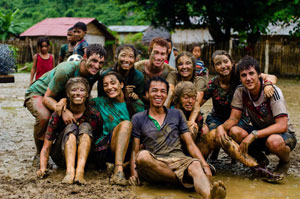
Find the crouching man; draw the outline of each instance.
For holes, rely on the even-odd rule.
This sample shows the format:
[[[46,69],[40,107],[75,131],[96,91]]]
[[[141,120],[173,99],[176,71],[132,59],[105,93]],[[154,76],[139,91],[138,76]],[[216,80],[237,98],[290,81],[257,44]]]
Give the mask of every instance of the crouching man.
[[[215,182],[212,187],[210,182],[211,174],[210,168],[195,144],[189,132],[186,120],[182,112],[177,109],[168,109],[163,106],[168,94],[169,86],[165,80],[159,77],[154,77],[147,82],[146,89],[146,96],[150,102],[150,108],[140,113],[135,114],[132,119],[132,126],[133,146],[131,156],[131,176],[128,183],[135,185],[139,183],[140,178],[150,182],[160,182],[181,183],[184,187],[189,188],[195,187],[196,192],[206,199],[211,198],[225,198],[226,193],[224,184],[221,182]],[[188,151],[192,157],[185,156],[182,150],[181,138],[186,143]],[[140,150],[140,144],[143,144],[143,150]]]
[[[76,121],[66,125],[61,117],[60,117],[55,113],[52,114],[49,122],[40,156],[40,169],[37,173],[37,177],[44,177],[46,174],[47,164],[51,150],[51,157],[58,166],[63,167],[66,165],[66,174],[62,182],[63,183],[71,184],[74,182],[78,184],[85,184],[86,182],[84,178],[84,170],[91,147],[91,143],[94,136],[93,133],[101,131],[98,129],[102,124],[102,120],[99,112],[87,105],[90,89],[89,83],[85,78],[79,77],[76,77],[69,79],[66,85],[66,92],[68,99],[67,107],[72,113]],[[75,168],[76,155],[77,158],[76,171]],[[54,145],[51,149],[52,144]]]
[[[273,96],[269,98],[264,94],[263,89],[266,84],[260,77],[260,69],[257,61],[253,58],[249,56],[245,56],[237,65],[237,69],[241,79],[242,85],[236,89],[231,105],[232,107],[230,118],[222,125],[217,128],[217,141],[222,143],[222,140],[226,140],[227,134],[240,144],[238,148],[234,148],[244,154],[250,154],[257,159],[260,166],[266,166],[268,163],[268,159],[266,159],[265,155],[271,153],[279,157],[280,161],[275,171],[281,174],[286,174],[289,167],[290,153],[295,147],[297,141],[294,133],[288,123],[288,114],[284,98],[282,92],[278,87],[274,86],[275,91]],[[243,129],[237,126],[236,126],[241,116],[244,109],[246,109],[249,115],[252,125]],[[264,155],[262,151],[266,152]]]

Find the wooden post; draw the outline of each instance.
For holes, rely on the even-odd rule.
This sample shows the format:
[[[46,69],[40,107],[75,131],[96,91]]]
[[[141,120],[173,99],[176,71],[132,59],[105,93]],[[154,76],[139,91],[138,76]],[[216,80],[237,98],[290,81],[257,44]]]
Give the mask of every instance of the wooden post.
[[[232,52],[233,42],[232,37],[230,37],[229,44],[229,48],[228,52],[230,56],[232,56]]]
[[[33,40],[29,39],[29,43],[32,57],[32,61],[34,56],[33,48],[32,41]]]
[[[269,42],[270,41],[266,40],[265,53],[265,66],[264,73],[267,74],[268,74],[269,68]]]

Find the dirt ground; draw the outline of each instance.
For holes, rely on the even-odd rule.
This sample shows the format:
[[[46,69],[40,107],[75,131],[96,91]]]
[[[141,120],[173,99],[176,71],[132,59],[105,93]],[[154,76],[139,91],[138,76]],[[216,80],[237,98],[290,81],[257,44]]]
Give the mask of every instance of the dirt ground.
[[[88,183],[86,186],[70,185],[60,184],[64,174],[64,170],[60,169],[54,169],[50,170],[50,175],[44,179],[38,179],[35,173],[38,168],[32,166],[32,158],[35,152],[33,137],[33,127],[34,119],[28,111],[23,106],[24,94],[29,84],[29,74],[15,74],[15,83],[11,84],[0,84],[0,181],[0,198],[75,198],[96,198],[124,198],[128,199],[139,198],[144,198],[139,194],[144,191],[142,187],[137,193],[135,188],[127,187],[111,186],[108,180],[110,176],[103,171],[90,170],[86,172],[86,178]],[[278,85],[282,89],[286,99],[291,120],[295,127],[298,140],[300,136],[300,99],[300,81],[280,79]],[[222,153],[216,165],[218,172],[237,174],[247,176],[250,171],[239,164],[231,165],[228,157]],[[289,171],[289,175],[295,177],[300,177],[299,166],[300,168],[300,148],[298,144],[296,148],[291,155],[291,166]],[[211,108],[211,102],[208,102],[202,110],[206,115]],[[271,163],[270,168],[274,168],[277,161],[276,157],[271,156]],[[195,198],[188,193],[187,193],[187,198]],[[154,198],[168,198],[170,197],[157,196]]]

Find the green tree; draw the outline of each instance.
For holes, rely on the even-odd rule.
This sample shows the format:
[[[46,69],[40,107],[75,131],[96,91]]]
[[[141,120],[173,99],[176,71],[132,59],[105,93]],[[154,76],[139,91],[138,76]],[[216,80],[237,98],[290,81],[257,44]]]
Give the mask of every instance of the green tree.
[[[231,0],[227,1],[221,0],[159,0],[152,1],[148,0],[115,0],[121,4],[122,4],[131,2],[138,9],[144,12],[147,19],[151,21],[152,25],[157,26],[163,26],[169,30],[173,30],[176,28],[195,28],[207,26],[215,42],[223,42],[229,41],[232,31],[237,32],[243,35],[246,35],[248,41],[253,42],[257,40],[261,34],[266,32],[266,28],[270,22],[275,22],[274,13],[286,7],[287,2],[280,0]]]
[[[0,13],[0,37],[2,41],[4,41],[10,37],[10,36],[19,34],[22,32],[23,28],[22,29],[23,23],[17,23],[15,20],[15,16],[19,11],[18,9],[14,12],[9,11],[7,14]]]

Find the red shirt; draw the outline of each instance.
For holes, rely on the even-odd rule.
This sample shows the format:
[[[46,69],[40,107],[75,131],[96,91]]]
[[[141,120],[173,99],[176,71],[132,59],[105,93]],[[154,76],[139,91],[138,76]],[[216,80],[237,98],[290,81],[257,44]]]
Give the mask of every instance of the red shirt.
[[[53,70],[53,58],[52,54],[49,54],[49,58],[48,59],[44,59],[39,55],[41,54],[37,54],[36,73],[36,78],[34,79],[39,79],[43,74],[51,70],[52,68]]]

